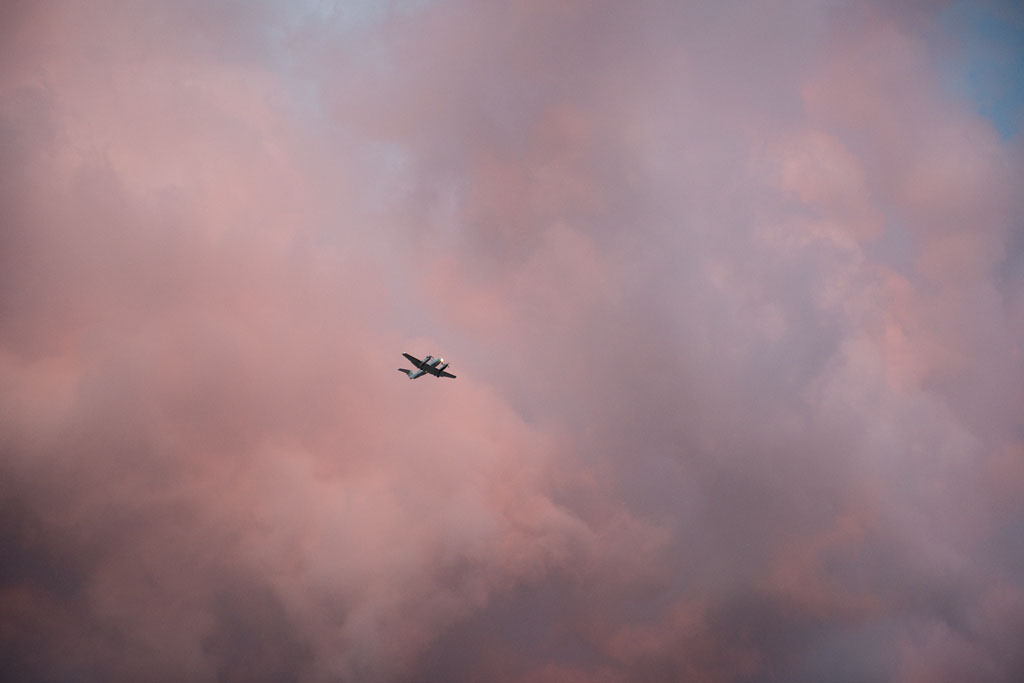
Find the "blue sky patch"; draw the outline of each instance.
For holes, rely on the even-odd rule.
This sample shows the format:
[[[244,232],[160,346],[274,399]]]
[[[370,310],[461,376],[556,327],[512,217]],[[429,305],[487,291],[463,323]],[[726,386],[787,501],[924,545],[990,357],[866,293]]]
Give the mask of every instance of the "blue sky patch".
[[[964,94],[974,103],[978,112],[989,119],[1005,140],[1020,132],[1024,111],[1024,5],[1014,1],[994,0],[985,2],[957,0],[940,13],[938,21],[940,28],[954,39],[956,57],[948,63],[948,81],[955,90]]]

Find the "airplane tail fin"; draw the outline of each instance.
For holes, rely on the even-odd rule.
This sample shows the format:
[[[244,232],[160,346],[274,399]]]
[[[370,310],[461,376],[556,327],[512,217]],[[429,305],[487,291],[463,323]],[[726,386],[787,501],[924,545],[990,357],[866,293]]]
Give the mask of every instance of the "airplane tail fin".
[[[399,368],[398,371],[403,373],[407,375],[407,376],[411,375],[412,371],[407,369]]]

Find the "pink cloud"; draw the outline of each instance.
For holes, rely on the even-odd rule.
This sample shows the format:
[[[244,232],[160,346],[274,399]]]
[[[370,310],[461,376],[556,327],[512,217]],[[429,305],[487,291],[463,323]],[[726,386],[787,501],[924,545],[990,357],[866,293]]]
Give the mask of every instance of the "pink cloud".
[[[0,75],[0,197],[7,214],[0,237],[0,539],[0,656],[14,680],[570,680],[934,680],[948,672],[980,680],[1015,680],[1024,578],[1019,547],[1021,356],[1020,208],[1011,181],[1022,152],[943,88],[933,55],[934,3],[820,8],[657,3],[431,3],[393,8],[353,30],[350,17],[283,4],[11,5]],[[395,372],[401,352],[445,354],[458,380],[409,382]]]

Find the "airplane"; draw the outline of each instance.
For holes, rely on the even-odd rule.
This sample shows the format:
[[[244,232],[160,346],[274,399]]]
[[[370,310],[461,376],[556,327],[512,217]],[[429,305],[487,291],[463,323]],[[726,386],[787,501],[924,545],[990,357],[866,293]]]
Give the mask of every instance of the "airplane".
[[[423,361],[419,360],[407,353],[401,354],[413,364],[416,370],[411,370],[400,368],[398,370],[406,374],[411,379],[415,379],[425,374],[431,374],[437,377],[455,378],[456,376],[445,371],[449,364],[439,357],[437,358],[427,355]]]

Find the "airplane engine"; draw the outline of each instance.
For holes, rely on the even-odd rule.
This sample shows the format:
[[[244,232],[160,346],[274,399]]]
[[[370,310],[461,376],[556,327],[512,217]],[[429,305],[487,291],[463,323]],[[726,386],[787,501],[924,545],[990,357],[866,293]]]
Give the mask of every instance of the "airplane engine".
[[[424,363],[422,364],[428,364],[430,361],[432,357],[431,355],[427,355],[422,362]]]
[[[448,366],[450,364],[446,362],[439,366],[437,369],[440,372],[444,371]]]

